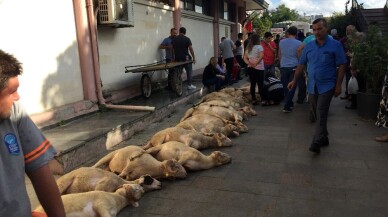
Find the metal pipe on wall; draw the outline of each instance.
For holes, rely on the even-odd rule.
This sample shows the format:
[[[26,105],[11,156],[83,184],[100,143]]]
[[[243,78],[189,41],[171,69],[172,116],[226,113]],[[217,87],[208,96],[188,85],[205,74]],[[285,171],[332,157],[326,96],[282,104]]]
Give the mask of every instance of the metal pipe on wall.
[[[101,79],[99,61],[97,47],[98,46],[97,41],[97,37],[96,24],[94,12],[93,4],[92,0],[86,0],[87,17],[88,23],[88,28],[90,36],[91,50],[91,54],[93,62],[94,76],[95,85],[96,89],[98,102],[102,105],[108,108],[117,109],[135,110],[142,111],[154,111],[156,107],[143,106],[121,105],[120,106],[116,105],[106,104],[106,102],[102,94],[102,83]]]

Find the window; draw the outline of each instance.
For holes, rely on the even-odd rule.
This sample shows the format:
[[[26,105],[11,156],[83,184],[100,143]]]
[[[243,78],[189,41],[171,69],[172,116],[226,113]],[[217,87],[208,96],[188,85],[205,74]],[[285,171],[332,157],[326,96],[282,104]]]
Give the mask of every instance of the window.
[[[180,8],[185,10],[194,11],[197,13],[208,15],[210,14],[210,1],[206,0],[181,0],[180,3]]]
[[[226,2],[224,2],[223,7],[224,16],[222,17],[226,20],[230,19],[229,18],[228,3]]]
[[[172,6],[171,1],[172,0],[159,0],[155,2],[157,2],[163,3],[163,4],[167,5]]]
[[[203,12],[203,6],[202,2],[204,1],[201,0],[195,0],[195,12],[200,13],[202,14]]]
[[[228,20],[230,19],[229,14],[229,4],[227,2],[223,1],[219,1],[220,5],[219,6],[219,17],[222,19]]]

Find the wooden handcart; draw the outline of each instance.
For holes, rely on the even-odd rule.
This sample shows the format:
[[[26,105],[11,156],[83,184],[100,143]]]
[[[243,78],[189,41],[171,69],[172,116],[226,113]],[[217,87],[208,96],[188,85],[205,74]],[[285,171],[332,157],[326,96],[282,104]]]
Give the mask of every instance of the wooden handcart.
[[[152,78],[153,74],[157,71],[166,71],[168,74],[168,84],[172,91],[173,91],[179,96],[181,96],[183,92],[182,84],[182,80],[181,76],[184,65],[193,62],[191,61],[186,61],[182,62],[169,62],[171,63],[160,62],[144,65],[129,66],[125,66],[125,74],[130,72],[135,73],[142,73],[141,82],[141,91],[142,95],[146,98],[150,98],[152,91]]]

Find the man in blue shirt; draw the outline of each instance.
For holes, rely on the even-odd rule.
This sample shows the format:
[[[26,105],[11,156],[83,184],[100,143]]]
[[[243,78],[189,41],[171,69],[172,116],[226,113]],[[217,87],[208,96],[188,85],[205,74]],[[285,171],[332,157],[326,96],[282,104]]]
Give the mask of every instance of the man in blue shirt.
[[[313,23],[313,30],[316,40],[305,45],[296,70],[294,79],[288,84],[288,88],[294,88],[295,86],[297,77],[302,73],[305,65],[309,63],[308,83],[307,90],[309,94],[309,100],[313,109],[316,110],[317,116],[317,120],[315,128],[315,132],[312,143],[309,149],[312,152],[319,154],[321,147],[329,145],[327,126],[327,118],[330,105],[333,96],[338,97],[341,93],[341,87],[344,75],[346,63],[347,62],[345,54],[340,43],[332,38],[328,37],[328,30],[327,21],[322,18],[318,18]]]
[[[287,31],[289,35],[288,38],[283,39],[279,42],[279,46],[278,57],[280,60],[280,64],[281,80],[284,88],[285,102],[283,112],[288,113],[292,112],[293,106],[294,108],[293,101],[295,90],[295,88],[290,89],[286,88],[288,83],[293,80],[294,76],[294,71],[298,64],[298,55],[297,51],[298,47],[303,43],[296,39],[295,38],[298,30],[295,26],[291,26]]]
[[[170,32],[170,36],[165,38],[162,42],[159,47],[161,49],[165,49],[165,57],[166,63],[170,63],[173,58],[171,57],[172,53],[172,48],[173,48],[172,44],[172,40],[177,34],[177,32],[175,28],[171,28]]]

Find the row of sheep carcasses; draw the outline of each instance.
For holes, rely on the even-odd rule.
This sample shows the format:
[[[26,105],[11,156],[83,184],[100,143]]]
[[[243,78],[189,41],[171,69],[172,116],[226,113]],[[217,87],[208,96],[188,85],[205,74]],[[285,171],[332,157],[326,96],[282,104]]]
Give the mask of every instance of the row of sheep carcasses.
[[[200,101],[186,112],[177,125],[160,131],[153,135],[151,139],[143,146],[130,145],[111,152],[102,158],[92,167],[82,167],[60,177],[57,182],[67,213],[75,211],[71,204],[81,196],[87,198],[87,194],[103,194],[119,196],[121,192],[125,192],[126,196],[120,196],[126,198],[125,206],[130,204],[137,206],[142,193],[137,192],[138,197],[134,197],[134,190],[122,189],[126,186],[136,186],[136,190],[140,186],[145,192],[161,188],[160,179],[183,178],[187,177],[187,171],[205,170],[232,162],[232,157],[226,153],[219,151],[213,151],[209,156],[200,152],[201,149],[232,146],[233,144],[229,137],[235,137],[248,131],[248,127],[241,122],[247,118],[256,114],[245,96],[250,91],[246,88],[227,88],[217,92],[213,92],[202,97]],[[100,215],[99,207],[92,211]],[[115,216],[124,206],[117,208]],[[37,211],[44,212],[40,206]]]

